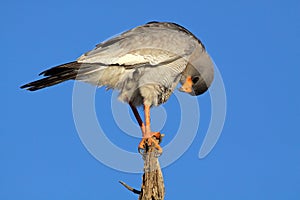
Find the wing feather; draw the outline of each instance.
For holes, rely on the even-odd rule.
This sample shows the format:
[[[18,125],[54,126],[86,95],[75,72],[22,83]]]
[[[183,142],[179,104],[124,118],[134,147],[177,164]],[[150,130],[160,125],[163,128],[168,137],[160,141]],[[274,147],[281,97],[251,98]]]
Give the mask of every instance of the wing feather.
[[[84,63],[102,63],[108,65],[123,65],[128,66],[145,64],[156,65],[176,59],[180,57],[188,59],[189,57],[197,46],[202,44],[195,36],[188,32],[180,26],[172,23],[159,23],[155,22],[153,23],[149,23],[145,25],[137,27],[99,44],[92,50],[79,57],[77,61]]]

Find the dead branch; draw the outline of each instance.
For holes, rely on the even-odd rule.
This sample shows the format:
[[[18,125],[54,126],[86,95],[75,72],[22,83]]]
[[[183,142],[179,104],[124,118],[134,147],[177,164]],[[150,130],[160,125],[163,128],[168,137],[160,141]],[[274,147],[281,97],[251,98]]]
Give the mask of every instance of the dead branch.
[[[136,194],[140,194],[142,192],[140,191],[139,191],[131,187],[124,182],[123,181],[119,181],[120,185],[121,184],[127,189],[132,192]]]
[[[144,173],[142,177],[142,181],[141,190],[139,191],[129,186],[125,183],[121,181],[119,181],[122,185],[130,191],[136,194],[140,194],[138,200],[163,200],[165,195],[165,190],[163,177],[161,169],[159,164],[158,157],[157,149],[156,149],[153,144],[152,146],[147,146],[143,155],[144,165]],[[162,138],[158,139],[159,144],[160,142]]]

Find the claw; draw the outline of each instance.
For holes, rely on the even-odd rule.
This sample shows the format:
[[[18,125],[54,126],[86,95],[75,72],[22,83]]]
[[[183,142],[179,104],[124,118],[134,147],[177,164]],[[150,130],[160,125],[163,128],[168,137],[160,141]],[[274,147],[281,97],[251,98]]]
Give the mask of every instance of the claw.
[[[163,151],[162,152],[162,148],[158,148],[160,149],[155,149],[154,156],[158,158],[159,157],[161,156]],[[146,148],[142,148],[138,147],[138,152],[143,156],[147,155],[146,154]]]
[[[146,141],[145,143],[146,138],[142,138],[142,139],[138,146],[138,149],[145,149],[146,147]]]
[[[138,147],[138,151],[143,157],[145,154],[146,150],[147,149],[143,148]]]
[[[147,138],[142,138],[142,139],[138,146],[138,152],[143,155],[147,152],[146,151],[147,146],[152,146],[150,145],[154,144],[154,146],[157,151],[156,157],[159,157],[162,153],[163,151],[156,139],[155,139],[151,137]],[[161,140],[161,139],[163,135],[162,135],[158,132],[152,135],[159,140],[160,142]]]
[[[158,140],[161,136],[161,133],[159,132],[155,132],[151,135],[157,138]]]

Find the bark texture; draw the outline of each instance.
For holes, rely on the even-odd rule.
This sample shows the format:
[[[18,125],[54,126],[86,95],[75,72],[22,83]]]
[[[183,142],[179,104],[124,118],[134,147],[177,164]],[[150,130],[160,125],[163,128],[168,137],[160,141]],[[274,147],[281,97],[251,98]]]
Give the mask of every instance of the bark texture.
[[[153,146],[146,148],[146,152],[143,156],[144,162],[144,173],[142,177],[142,181],[141,192],[139,196],[139,200],[163,200],[165,195],[165,190],[163,177],[161,169],[159,164],[158,157],[156,150]]]
[[[142,181],[141,190],[139,191],[129,186],[125,183],[121,181],[120,182],[122,185],[130,191],[136,194],[140,194],[138,200],[164,200],[165,192],[165,190],[163,176],[158,159],[159,155],[156,148],[155,148],[153,144],[152,146],[146,146],[145,152],[143,153],[144,167],[144,173],[142,177]],[[162,138],[158,140],[159,144]]]

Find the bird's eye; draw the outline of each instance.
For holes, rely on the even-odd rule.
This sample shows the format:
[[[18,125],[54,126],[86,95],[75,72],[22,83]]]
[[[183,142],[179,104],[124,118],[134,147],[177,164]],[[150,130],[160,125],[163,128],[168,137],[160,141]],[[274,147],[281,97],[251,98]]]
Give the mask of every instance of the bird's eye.
[[[192,80],[193,84],[197,83],[199,79],[199,77],[197,76],[195,77],[193,77]]]

